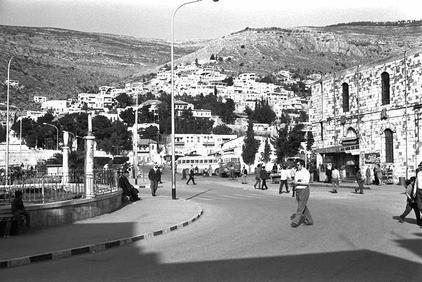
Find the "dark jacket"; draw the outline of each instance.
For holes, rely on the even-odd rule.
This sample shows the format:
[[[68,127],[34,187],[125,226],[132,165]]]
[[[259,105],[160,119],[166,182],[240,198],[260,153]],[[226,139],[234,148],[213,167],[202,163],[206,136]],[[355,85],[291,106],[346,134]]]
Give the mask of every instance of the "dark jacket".
[[[260,173],[260,178],[265,180],[268,179],[268,174],[266,170],[264,169],[262,169]]]
[[[159,181],[161,177],[160,173],[158,169],[156,170],[155,171],[152,167],[149,172],[148,177],[150,181]]]

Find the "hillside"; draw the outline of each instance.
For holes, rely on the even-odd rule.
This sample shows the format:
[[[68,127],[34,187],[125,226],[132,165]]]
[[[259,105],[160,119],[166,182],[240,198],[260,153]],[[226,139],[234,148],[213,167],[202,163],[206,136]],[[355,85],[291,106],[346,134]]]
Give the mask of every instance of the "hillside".
[[[88,90],[92,90],[101,85],[108,85],[121,82],[123,78],[135,74],[142,74],[153,71],[156,67],[169,61],[170,55],[170,44],[164,40],[146,39],[140,39],[132,37],[107,34],[89,33],[62,29],[7,26],[0,25],[0,47],[2,51],[0,55],[0,84],[7,79],[7,64],[10,57],[14,56],[11,67],[11,80],[18,80],[23,87],[17,90],[11,96],[11,103],[25,109],[32,107],[29,103],[34,95],[46,95],[49,99],[75,97],[78,93]],[[202,46],[202,42],[189,42],[175,45],[175,58],[188,54]],[[0,85],[0,101],[5,101],[6,85]]]
[[[290,29],[272,28],[248,28],[212,41],[202,48],[191,54],[185,56],[178,61],[191,62],[198,58],[199,60],[209,58],[213,54],[221,59],[216,61],[219,68],[228,71],[232,71],[234,74],[251,71],[262,74],[266,74],[285,69],[304,74],[317,73],[325,73],[388,57],[403,52],[404,50],[422,46],[422,21],[395,25],[388,24],[358,23],[342,24],[324,27],[303,27]]]

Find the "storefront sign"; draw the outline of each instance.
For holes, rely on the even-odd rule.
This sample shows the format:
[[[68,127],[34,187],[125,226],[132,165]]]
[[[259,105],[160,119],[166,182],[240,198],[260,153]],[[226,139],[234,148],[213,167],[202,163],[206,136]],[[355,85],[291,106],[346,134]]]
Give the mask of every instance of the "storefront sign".
[[[380,162],[380,153],[367,153],[369,154],[365,154],[365,156],[364,160],[365,164],[379,164]]]

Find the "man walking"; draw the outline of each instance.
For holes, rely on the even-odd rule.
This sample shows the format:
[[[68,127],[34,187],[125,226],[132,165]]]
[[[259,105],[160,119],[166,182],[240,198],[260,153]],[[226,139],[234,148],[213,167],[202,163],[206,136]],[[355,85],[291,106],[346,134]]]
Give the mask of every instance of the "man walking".
[[[330,192],[333,193],[338,193],[337,188],[338,190],[339,184],[340,175],[339,171],[336,166],[333,166],[333,169],[331,173],[331,180],[333,188],[332,189]]]
[[[420,212],[422,211],[422,161],[418,166],[416,174],[416,179],[415,186],[412,193],[413,195],[413,197],[416,201],[417,206]],[[420,227],[422,227],[422,222],[419,222]]]
[[[192,179],[193,185],[196,185],[194,178],[195,172],[192,164],[191,167],[189,171],[189,178],[187,182],[186,181],[187,186]]]
[[[261,164],[258,164],[255,172],[256,173],[255,177],[256,183],[254,184],[254,188],[256,189],[261,189],[261,176],[260,178],[261,172]],[[258,188],[257,187],[258,184]]]
[[[154,163],[154,167],[150,169],[148,176],[148,177],[150,181],[150,187],[152,195],[152,196],[156,196],[156,192],[158,187],[158,183],[160,178],[160,173],[158,169],[158,165]]]
[[[363,190],[364,186],[364,181],[362,175],[362,173],[359,167],[357,167],[356,178],[356,179],[358,186],[359,187],[355,188],[355,193],[358,193],[358,189],[359,190],[359,194],[364,194]]]
[[[288,183],[289,171],[288,172],[287,167],[284,163],[280,172],[280,179],[279,194],[282,194],[283,192],[283,186],[285,186],[287,194],[288,193],[289,193]]]
[[[291,220],[292,220],[291,225],[293,227],[298,227],[303,221],[307,225],[313,225],[313,220],[311,216],[310,212],[307,206],[307,204],[310,194],[309,184],[310,178],[310,174],[308,170],[304,166],[304,161],[300,160],[297,164],[297,169],[294,180],[294,183],[296,191],[296,199],[298,204],[296,213],[292,215]]]
[[[266,181],[269,177],[267,172],[265,166],[262,166],[260,174],[260,176],[262,183],[261,189],[263,190],[267,190],[268,188],[266,184]],[[265,189],[264,187],[265,185]]]

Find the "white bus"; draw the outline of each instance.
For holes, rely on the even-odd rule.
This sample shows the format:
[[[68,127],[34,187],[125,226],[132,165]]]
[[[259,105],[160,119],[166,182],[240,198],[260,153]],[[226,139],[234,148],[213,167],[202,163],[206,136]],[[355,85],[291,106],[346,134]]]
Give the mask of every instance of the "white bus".
[[[198,173],[203,174],[204,171],[208,171],[208,170],[211,165],[212,172],[213,174],[217,174],[218,176],[219,170],[219,158],[214,156],[185,156],[177,159],[176,163],[176,167],[177,173],[181,173],[185,169],[190,169],[192,165],[194,169],[195,168],[198,167]]]

